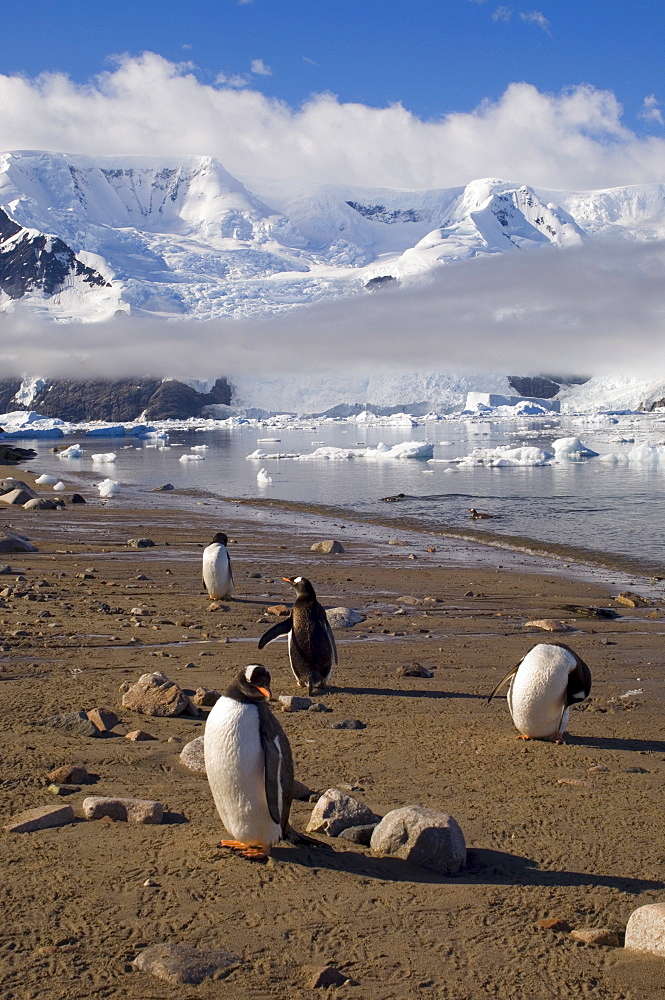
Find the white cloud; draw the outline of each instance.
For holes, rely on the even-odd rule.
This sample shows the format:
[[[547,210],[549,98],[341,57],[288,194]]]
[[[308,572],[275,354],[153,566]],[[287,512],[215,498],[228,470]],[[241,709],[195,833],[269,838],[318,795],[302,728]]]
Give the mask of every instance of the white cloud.
[[[654,93],[644,98],[642,110],[639,117],[649,122],[654,122],[660,125],[665,125],[662,111],[660,110],[661,102],[657,100]]]
[[[546,34],[550,35],[550,22],[541,11],[532,10],[534,11],[520,12],[519,15],[520,19],[528,23],[541,28]]]
[[[302,60],[303,61],[314,66],[319,66],[319,63],[318,63],[313,59],[309,57],[303,55]]]
[[[0,75],[0,133],[3,149],[46,149],[95,154],[214,155],[235,176],[285,178],[292,181],[408,188],[432,188],[462,185],[474,178],[491,176],[547,188],[585,189],[662,180],[665,173],[665,139],[655,136],[640,137],[622,123],[622,108],[613,93],[582,85],[549,95],[526,83],[511,84],[497,101],[485,101],[471,113],[454,113],[426,122],[398,104],[378,109],[358,103],[341,103],[333,94],[316,94],[296,110],[247,86],[245,77],[221,75],[215,85],[202,84],[189,64],[174,64],[153,53],[120,58],[114,68],[82,86],[59,74],[45,74],[37,78]]]
[[[248,86],[250,82],[250,77],[243,74],[228,74],[221,72],[217,74],[215,81],[216,85],[229,87],[236,89],[242,88]]]
[[[268,76],[272,75],[272,69],[266,65],[263,59],[258,58],[251,61],[251,65],[250,72],[257,75]]]
[[[648,378],[665,369],[662,292],[665,275],[664,243],[611,243],[607,245],[589,244],[577,249],[503,255],[444,267],[427,282],[309,306],[272,319],[165,322],[126,318],[100,324],[68,324],[64,343],[61,328],[22,314],[19,302],[14,313],[0,318],[0,366],[4,372],[26,371],[72,377],[117,377],[138,372],[196,378],[204,371],[231,375],[344,370],[348,373],[419,369],[533,373],[562,370],[600,374],[616,372]]]
[[[513,11],[509,8],[505,6],[500,6],[492,13],[492,19],[497,22],[508,23],[512,17]]]

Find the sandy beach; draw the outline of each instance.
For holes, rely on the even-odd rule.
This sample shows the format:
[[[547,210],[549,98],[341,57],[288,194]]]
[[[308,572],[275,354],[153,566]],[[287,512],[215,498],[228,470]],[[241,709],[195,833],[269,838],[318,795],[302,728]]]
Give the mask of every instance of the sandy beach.
[[[655,1000],[665,995],[665,962],[614,948],[583,946],[566,932],[540,928],[539,921],[559,917],[572,928],[611,927],[621,934],[633,909],[665,898],[663,791],[665,783],[663,604],[629,609],[612,600],[620,589],[641,590],[635,579],[589,580],[555,565],[523,571],[507,554],[481,559],[475,546],[466,568],[459,547],[428,535],[355,527],[345,521],[193,499],[189,513],[168,503],[137,511],[88,495],[89,503],[59,511],[3,510],[0,526],[28,535],[39,551],[1,556],[12,572],[0,577],[1,652],[2,734],[0,789],[2,823],[23,810],[55,802],[73,805],[78,821],[55,829],[0,835],[3,865],[0,946],[2,994],[7,1000],[85,998],[272,1000],[315,996],[308,967],[332,964],[356,983],[326,991],[360,1000],[592,997],[596,1000]],[[120,684],[159,669],[191,694],[201,685],[222,690],[241,666],[260,661],[272,672],[274,696],[297,693],[284,641],[257,651],[257,640],[269,626],[268,606],[292,600],[293,590],[280,578],[300,574],[311,579],[324,606],[354,608],[366,620],[336,634],[340,661],[323,700],[329,712],[286,714],[273,705],[292,743],[297,778],[317,794],[333,786],[349,791],[381,815],[401,805],[420,804],[454,815],[465,834],[469,861],[452,879],[335,838],[325,848],[279,846],[266,865],[250,863],[217,846],[224,834],[204,777],[179,763],[181,747],[204,732],[205,716],[146,717],[121,708]],[[540,640],[570,643],[592,669],[592,697],[571,715],[567,746],[518,740],[503,693],[488,706],[485,698],[503,674]],[[141,950],[161,941],[230,950],[244,959],[227,979],[174,988],[130,964]],[[81,820],[81,801],[90,794],[158,799],[168,812],[161,826]],[[228,533],[236,583],[235,597],[211,612],[200,578],[201,549],[219,529]],[[114,710],[121,720],[111,733],[95,739],[69,735],[39,723],[51,715],[100,707]],[[78,793],[54,800],[46,774],[62,764],[84,764],[93,777]],[[559,636],[523,626],[531,619],[565,618],[576,630]],[[620,617],[601,621],[564,611],[562,605],[614,607]],[[345,553],[327,556],[309,550],[322,537],[342,540]],[[313,803],[296,800],[291,823],[304,831]],[[433,672],[433,678],[401,676],[397,671],[416,661]],[[366,728],[340,731],[330,725],[345,719],[359,719]],[[155,739],[130,743],[123,736],[144,729]],[[35,477],[19,467],[2,473],[33,483]],[[127,540],[152,538],[153,548],[132,549]]]

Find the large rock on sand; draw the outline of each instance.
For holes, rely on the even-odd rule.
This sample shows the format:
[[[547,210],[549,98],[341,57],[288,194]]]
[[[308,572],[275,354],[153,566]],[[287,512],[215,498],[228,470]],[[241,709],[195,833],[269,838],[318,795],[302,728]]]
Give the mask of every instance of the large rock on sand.
[[[625,934],[625,948],[630,950],[648,953],[660,957],[665,957],[665,902],[642,905],[632,912],[628,921]]]
[[[371,824],[379,819],[367,805],[338,789],[332,788],[322,794],[314,806],[307,828],[307,832],[322,832],[332,837],[338,836],[341,831],[350,827]]]
[[[466,862],[466,846],[462,831],[454,817],[437,810],[416,806],[407,806],[389,812],[376,827],[371,837],[371,848],[374,854],[396,856],[409,862],[448,875],[455,875]]]
[[[145,715],[161,717],[169,717],[178,715],[185,711],[190,709],[190,699],[175,682],[171,681],[160,670],[140,676],[138,681],[127,690],[122,699],[122,707]]]

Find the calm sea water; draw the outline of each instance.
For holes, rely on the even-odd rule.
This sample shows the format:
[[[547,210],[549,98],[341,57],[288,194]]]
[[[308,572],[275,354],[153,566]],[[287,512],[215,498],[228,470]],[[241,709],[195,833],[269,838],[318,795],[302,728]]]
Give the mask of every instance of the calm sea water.
[[[96,483],[107,477],[122,483],[122,493],[109,504],[164,502],[164,496],[147,491],[168,482],[177,487],[169,502],[193,503],[191,493],[183,500],[182,489],[225,498],[299,502],[322,510],[332,508],[336,513],[501,542],[517,547],[530,546],[580,558],[587,552],[651,574],[665,575],[665,465],[613,465],[593,459],[541,467],[469,468],[411,460],[372,462],[359,458],[336,461],[247,460],[246,456],[260,447],[267,452],[310,453],[323,444],[342,448],[417,440],[433,442],[435,459],[466,456],[475,448],[528,445],[550,450],[553,439],[577,435],[587,447],[601,453],[625,453],[644,440],[654,443],[665,439],[665,421],[646,416],[619,418],[619,422],[600,426],[538,420],[507,423],[447,420],[411,428],[365,427],[349,424],[315,424],[294,428],[223,427],[212,431],[171,431],[167,447],[155,446],[154,442],[75,437],[86,450],[83,459],[61,460],[48,452],[53,442],[32,442],[40,456],[31,467],[58,475],[70,486]],[[179,462],[180,456],[205,443],[204,461]],[[91,453],[116,452],[116,462],[92,465]],[[473,506],[496,517],[473,522],[468,511]],[[256,479],[260,468],[267,469],[273,483],[261,487]],[[401,493],[407,497],[398,503],[386,503],[380,498]],[[270,437],[280,441],[261,443],[258,439]]]

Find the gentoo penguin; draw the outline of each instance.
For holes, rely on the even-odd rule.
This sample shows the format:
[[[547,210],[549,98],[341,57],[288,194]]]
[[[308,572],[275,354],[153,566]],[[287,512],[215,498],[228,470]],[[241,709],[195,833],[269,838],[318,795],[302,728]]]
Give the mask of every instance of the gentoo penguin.
[[[499,516],[491,514],[477,511],[475,508],[472,508],[468,511],[471,515],[473,520],[478,519],[490,519]]]
[[[223,599],[231,596],[234,588],[233,576],[230,559],[227,549],[227,536],[223,532],[219,532],[214,535],[212,543],[203,550],[202,567],[203,583],[210,599]]]
[[[504,683],[511,678],[507,699],[513,721],[523,739],[548,739],[556,743],[563,743],[568,721],[568,706],[582,702],[589,694],[591,687],[591,675],[588,667],[574,651],[562,643],[541,643],[532,648],[526,656],[500,680],[488,698],[488,704]]]
[[[268,630],[261,638],[258,645],[259,650],[281,635],[288,634],[289,661],[299,687],[307,687],[310,697],[314,689],[323,687],[328,683],[333,667],[338,661],[335,640],[324,609],[318,602],[311,581],[299,576],[294,578],[281,578],[295,587],[297,595],[291,614]]]
[[[319,843],[291,829],[288,822],[293,793],[294,771],[291,749],[286,735],[267,705],[270,694],[270,674],[263,665],[253,664],[241,670],[213,707],[208,717],[204,739],[204,753],[207,776],[216,807],[224,826],[234,839],[221,841],[221,846],[230,847],[251,860],[264,860],[269,854],[271,847],[283,839],[293,843]]]

